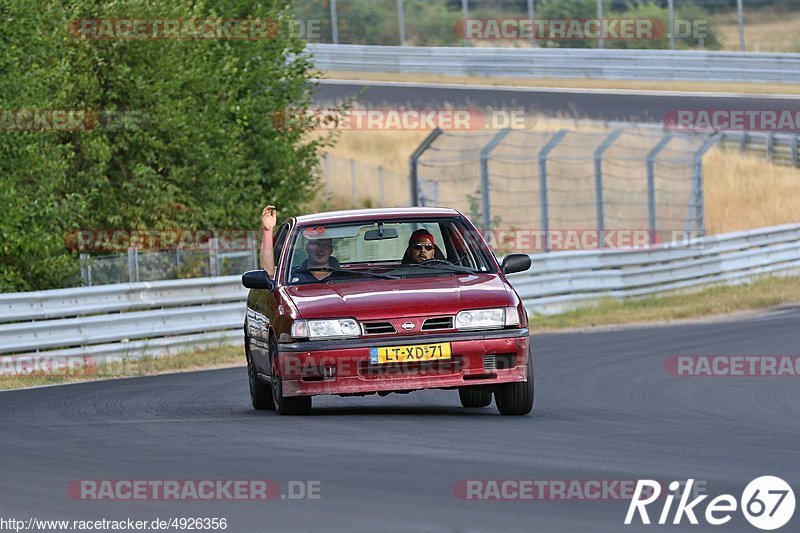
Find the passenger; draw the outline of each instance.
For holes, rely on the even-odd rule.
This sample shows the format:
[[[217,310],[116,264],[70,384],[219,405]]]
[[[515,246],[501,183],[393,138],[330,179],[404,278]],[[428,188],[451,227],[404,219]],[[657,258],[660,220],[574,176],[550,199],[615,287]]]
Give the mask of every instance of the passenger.
[[[332,240],[328,238],[311,239],[304,237],[306,241],[305,246],[308,257],[300,266],[293,268],[290,282],[313,282],[327,278],[334,273],[327,271],[308,271],[308,269],[321,268],[340,269],[339,261],[332,256],[333,250]],[[261,219],[262,225],[261,266],[271,277],[275,277],[275,261],[273,245],[273,230],[277,221],[276,207],[269,205],[263,209]]]

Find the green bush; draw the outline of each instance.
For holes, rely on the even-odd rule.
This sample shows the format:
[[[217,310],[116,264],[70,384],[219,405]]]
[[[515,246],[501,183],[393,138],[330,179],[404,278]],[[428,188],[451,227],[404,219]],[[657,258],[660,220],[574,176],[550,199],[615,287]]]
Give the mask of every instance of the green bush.
[[[282,216],[298,212],[315,191],[319,149],[330,139],[310,140],[303,128],[287,130],[269,120],[273,113],[288,107],[311,107],[310,61],[304,54],[304,42],[284,31],[268,40],[162,40],[78,39],[67,31],[69,21],[79,18],[267,18],[286,22],[293,18],[292,4],[283,0],[210,0],[206,2],[175,2],[167,0],[120,0],[110,3],[98,0],[44,1],[4,0],[0,9],[0,112],[24,109],[135,113],[141,123],[127,131],[100,127],[85,131],[0,131],[0,291],[44,289],[77,283],[77,259],[63,241],[70,231],[88,228],[168,229],[257,228],[261,208],[267,200],[281,207]]]

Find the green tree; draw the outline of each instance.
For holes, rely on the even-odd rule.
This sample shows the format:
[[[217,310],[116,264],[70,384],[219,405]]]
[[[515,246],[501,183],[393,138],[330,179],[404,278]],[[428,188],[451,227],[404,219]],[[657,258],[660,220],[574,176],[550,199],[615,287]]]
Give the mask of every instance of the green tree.
[[[266,200],[280,206],[283,214],[297,213],[315,191],[319,150],[331,141],[330,136],[308,135],[311,125],[286,129],[271,118],[282,109],[311,107],[311,62],[304,52],[305,42],[286,29],[293,19],[292,3],[281,0],[212,0],[189,3],[164,0],[76,0],[71,2],[6,0],[0,7],[0,110],[88,110],[100,114],[131,114],[135,119],[133,127],[122,129],[102,124],[88,131],[0,131],[0,291],[53,288],[77,282],[77,258],[65,245],[65,234],[84,228],[172,229],[257,227],[260,210]],[[280,32],[270,37],[253,40],[141,40],[77,38],[68,31],[70,21],[83,18],[167,19],[268,19],[279,23]]]

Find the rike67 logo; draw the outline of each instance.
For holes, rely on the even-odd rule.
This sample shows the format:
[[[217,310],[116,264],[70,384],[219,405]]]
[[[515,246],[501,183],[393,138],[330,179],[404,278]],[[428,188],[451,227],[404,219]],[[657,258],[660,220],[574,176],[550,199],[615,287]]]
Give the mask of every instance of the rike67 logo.
[[[656,523],[662,525],[668,524],[675,495],[680,497],[670,524],[679,525],[685,516],[690,524],[698,525],[698,514],[709,524],[716,526],[728,523],[739,506],[747,521],[756,528],[767,531],[775,530],[787,524],[791,519],[795,510],[795,496],[791,486],[782,479],[774,476],[762,476],[751,481],[744,490],[739,501],[731,494],[723,494],[714,498],[707,503],[704,514],[700,512],[700,505],[709,495],[700,495],[689,501],[694,480],[689,479],[681,493],[677,494],[682,484],[677,481],[670,482],[669,489],[673,494],[666,495]],[[663,486],[656,480],[638,480],[624,523],[630,525],[637,514],[642,523],[648,525],[652,523],[646,507],[660,499]]]

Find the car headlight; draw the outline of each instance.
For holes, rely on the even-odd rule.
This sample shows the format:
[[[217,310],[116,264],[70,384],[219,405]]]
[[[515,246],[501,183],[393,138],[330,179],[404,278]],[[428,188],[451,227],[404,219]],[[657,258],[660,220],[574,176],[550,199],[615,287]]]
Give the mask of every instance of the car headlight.
[[[291,334],[293,338],[325,339],[332,338],[340,338],[355,337],[359,336],[361,332],[360,327],[357,321],[351,318],[346,318],[342,319],[310,320],[297,320],[292,323]]]
[[[515,326],[520,324],[518,310],[514,307],[467,310],[462,311],[457,314],[455,320],[455,327],[459,330],[494,329],[502,328],[506,326]]]

